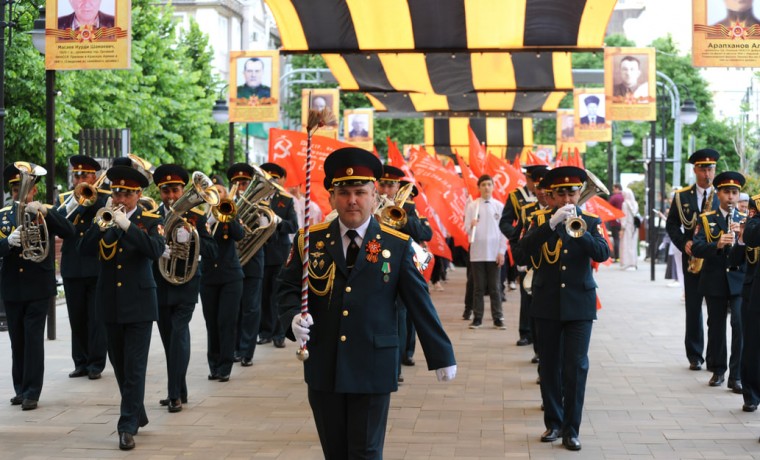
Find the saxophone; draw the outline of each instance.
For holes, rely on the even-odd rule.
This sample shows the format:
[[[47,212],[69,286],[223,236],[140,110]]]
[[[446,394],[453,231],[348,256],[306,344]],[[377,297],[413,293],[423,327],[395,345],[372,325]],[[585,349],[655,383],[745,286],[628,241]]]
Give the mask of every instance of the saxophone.
[[[687,272],[694,274],[699,274],[702,268],[704,260],[702,258],[698,258],[693,255],[689,257]],[[707,198],[707,203],[705,204],[703,213],[711,212],[712,205],[715,189],[713,188],[710,194]],[[696,233],[698,229],[698,226],[694,225],[694,233]],[[694,216],[694,221],[695,223],[698,217]],[[679,213],[681,211],[679,205]],[[706,231],[710,231],[707,228]]]

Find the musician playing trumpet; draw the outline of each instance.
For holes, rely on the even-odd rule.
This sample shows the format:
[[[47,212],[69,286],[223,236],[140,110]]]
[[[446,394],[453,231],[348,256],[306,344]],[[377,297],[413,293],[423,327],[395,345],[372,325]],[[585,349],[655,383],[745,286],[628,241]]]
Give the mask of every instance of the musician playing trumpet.
[[[592,274],[591,261],[604,262],[610,257],[610,248],[600,232],[601,220],[595,215],[581,211],[577,204],[581,197],[580,190],[587,177],[586,171],[576,167],[564,166],[547,171],[540,186],[547,191],[552,208],[534,212],[529,228],[519,243],[519,249],[530,258],[534,270],[533,281],[533,300],[531,308],[539,338],[538,349],[541,365],[539,370],[546,431],[540,437],[541,442],[552,442],[562,437],[563,447],[575,451],[582,449],[579,437],[586,383],[589,367],[588,352],[593,322],[596,318],[596,284]],[[571,235],[572,226],[567,224],[568,219],[574,217],[585,222],[586,231],[579,235]]]
[[[197,269],[189,280],[178,284],[167,281],[161,272],[158,261],[154,264],[153,273],[157,288],[158,310],[158,326],[165,353],[168,379],[167,388],[167,398],[159,401],[160,405],[167,406],[169,412],[181,412],[183,403],[187,403],[188,393],[186,377],[191,351],[191,345],[189,325],[197,302],[200,288],[200,273]],[[217,252],[217,245],[207,229],[205,213],[196,206],[184,212],[176,209],[176,203],[184,194],[189,175],[185,169],[176,164],[167,164],[157,167],[153,174],[153,180],[159,190],[162,203],[157,211],[166,223],[171,212],[182,212],[181,217],[189,227],[179,226],[173,236],[166,232],[167,244],[161,257],[168,260],[170,265],[173,255],[176,271],[184,274],[187,265],[200,256],[215,259]],[[187,245],[189,250],[187,260],[176,260],[177,254],[172,254],[172,245]],[[191,240],[194,236],[191,232],[194,227],[199,241],[200,254],[195,253],[195,247]]]
[[[685,351],[691,370],[700,370],[703,362],[704,342],[702,311],[703,296],[699,291],[699,273],[691,273],[687,268],[692,257],[692,242],[698,215],[705,210],[718,208],[718,198],[713,192],[712,182],[715,176],[715,166],[721,154],[712,149],[701,149],[692,154],[688,161],[694,165],[693,169],[696,179],[696,183],[676,191],[666,221],[666,230],[674,245],[682,252],[683,272],[685,292]]]
[[[160,258],[165,249],[162,220],[159,215],[144,210],[138,205],[143,189],[149,185],[147,177],[134,168],[126,166],[114,166],[107,171],[107,177],[111,182],[112,204],[100,210],[93,224],[80,242],[80,253],[85,256],[98,256],[100,260],[97,290],[97,303],[106,327],[109,359],[114,370],[121,396],[120,418],[118,422],[119,446],[123,451],[135,448],[134,434],[149,422],[144,405],[145,381],[152,328],[152,323],[158,319],[158,311],[155,281],[152,268],[153,262]]]
[[[11,190],[11,196],[14,203],[0,210],[0,256],[3,260],[0,276],[0,292],[5,305],[12,352],[12,368],[11,372],[15,395],[10,399],[11,405],[21,405],[22,410],[36,410],[43,384],[44,362],[44,329],[50,298],[57,295],[54,264],[55,251],[51,250],[40,263],[22,258],[21,226],[17,226],[17,201],[26,202],[25,212],[31,214],[35,220],[41,214],[50,233],[63,238],[71,237],[75,231],[70,222],[55,212],[48,212],[52,207],[33,200],[38,189],[36,185],[28,184],[28,195],[20,197],[22,175],[12,163],[4,169],[4,180]],[[24,178],[33,183],[40,176]]]
[[[728,387],[736,393],[742,394],[741,374],[740,369],[742,346],[741,319],[741,298],[746,267],[744,242],[739,238],[740,232],[740,221],[746,218],[746,214],[739,213],[736,207],[741,189],[745,183],[745,177],[737,172],[728,171],[715,176],[714,183],[719,201],[719,207],[700,215],[691,249],[694,256],[704,259],[697,291],[706,299],[708,336],[706,359],[707,369],[713,373],[709,381],[709,386],[720,386],[724,381],[724,375],[728,367],[729,372]],[[730,358],[727,364],[726,321],[729,311],[731,316],[732,341]]]
[[[96,308],[95,292],[99,267],[95,256],[81,256],[78,250],[79,242],[92,224],[96,212],[105,205],[110,192],[96,188],[97,173],[101,170],[101,165],[95,159],[82,155],[75,155],[69,158],[71,166],[73,189],[60,195],[57,211],[73,224],[75,231],[72,237],[64,239],[61,249],[61,269],[71,330],[71,352],[75,370],[68,374],[70,378],[87,377],[92,380],[99,379],[105,366],[107,348],[105,327],[102,319],[98,316]]]

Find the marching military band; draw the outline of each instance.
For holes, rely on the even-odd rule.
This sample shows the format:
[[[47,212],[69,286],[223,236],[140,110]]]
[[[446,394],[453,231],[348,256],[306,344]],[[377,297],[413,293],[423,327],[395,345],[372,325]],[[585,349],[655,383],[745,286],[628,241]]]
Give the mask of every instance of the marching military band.
[[[36,410],[43,386],[43,333],[49,300],[56,292],[53,237],[62,238],[61,271],[72,333],[70,378],[100,379],[108,355],[120,390],[119,449],[133,450],[139,429],[149,423],[143,399],[153,321],[157,323],[166,358],[166,398],[158,402],[171,413],[180,412],[189,399],[190,322],[199,296],[206,325],[209,380],[228,382],[234,362],[252,367],[256,345],[272,342],[281,349],[287,337],[311,353],[303,365],[308,395],[325,458],[381,458],[391,392],[401,383],[400,364],[414,365],[415,329],[430,367],[442,381],[457,375],[453,349],[440,322],[417,264],[416,248],[432,238],[432,229],[411,200],[418,190],[402,170],[379,162],[371,153],[353,147],[336,151],[325,160],[325,184],[334,210],[322,224],[312,225],[309,273],[309,312],[301,311],[302,260],[306,256],[292,197],[282,188],[287,172],[280,165],[236,163],[227,170],[228,192],[223,176],[189,172],[175,163],[154,167],[138,157],[120,159],[106,171],[93,159],[79,154],[70,158],[73,186],[52,206],[35,201],[36,182],[46,171],[33,163],[17,162],[5,168],[4,177],[15,203],[0,210],[0,287],[7,312],[12,349],[14,394],[10,401],[24,410]],[[583,168],[526,166],[529,185],[510,193],[499,222],[521,274],[519,345],[533,344],[538,362],[546,431],[539,437],[544,443],[559,440],[568,450],[578,450],[592,325],[596,317],[596,286],[590,265],[609,259],[609,247],[600,231],[601,219],[580,207],[595,185]],[[686,283],[686,354],[691,370],[705,365],[713,374],[708,385],[721,386],[728,371],[728,387],[744,396],[743,410],[754,411],[760,403],[759,307],[755,309],[760,245],[760,215],[756,212],[759,195],[751,198],[749,216],[735,208],[745,177],[732,171],[715,175],[716,151],[704,148],[691,156],[698,183],[675,192],[666,228],[674,244],[683,251]],[[702,298],[707,300],[708,327],[706,355],[701,326]],[[158,205],[142,194],[151,181],[158,187]],[[724,329],[730,312],[733,339],[728,346]],[[361,292],[378,293],[371,299],[361,298]],[[371,312],[356,306],[370,301]]]

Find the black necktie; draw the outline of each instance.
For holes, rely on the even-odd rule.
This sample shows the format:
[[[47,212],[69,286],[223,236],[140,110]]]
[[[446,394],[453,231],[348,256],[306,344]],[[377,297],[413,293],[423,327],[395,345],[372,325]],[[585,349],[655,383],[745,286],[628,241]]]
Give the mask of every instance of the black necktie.
[[[704,191],[703,192],[703,197],[702,204],[700,208],[700,213],[704,212],[705,206],[706,206],[707,194],[706,190]]]
[[[350,238],[350,242],[346,252],[346,264],[349,269],[353,267],[359,252],[359,247],[355,240],[358,234],[355,230],[351,229],[346,232],[346,236]]]

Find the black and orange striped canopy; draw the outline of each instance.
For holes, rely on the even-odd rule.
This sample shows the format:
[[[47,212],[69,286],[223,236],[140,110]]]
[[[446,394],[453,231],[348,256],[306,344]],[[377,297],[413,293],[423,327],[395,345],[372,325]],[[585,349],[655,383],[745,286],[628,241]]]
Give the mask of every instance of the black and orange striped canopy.
[[[499,157],[513,159],[515,155],[522,153],[525,148],[530,149],[533,145],[533,123],[531,118],[517,118],[513,119],[496,117],[476,118],[450,117],[452,118],[426,118],[424,125],[425,149],[438,154],[450,155],[455,152],[460,154],[464,159],[469,159],[469,136],[468,125],[472,128],[473,132],[480,142],[485,143],[487,150]]]

